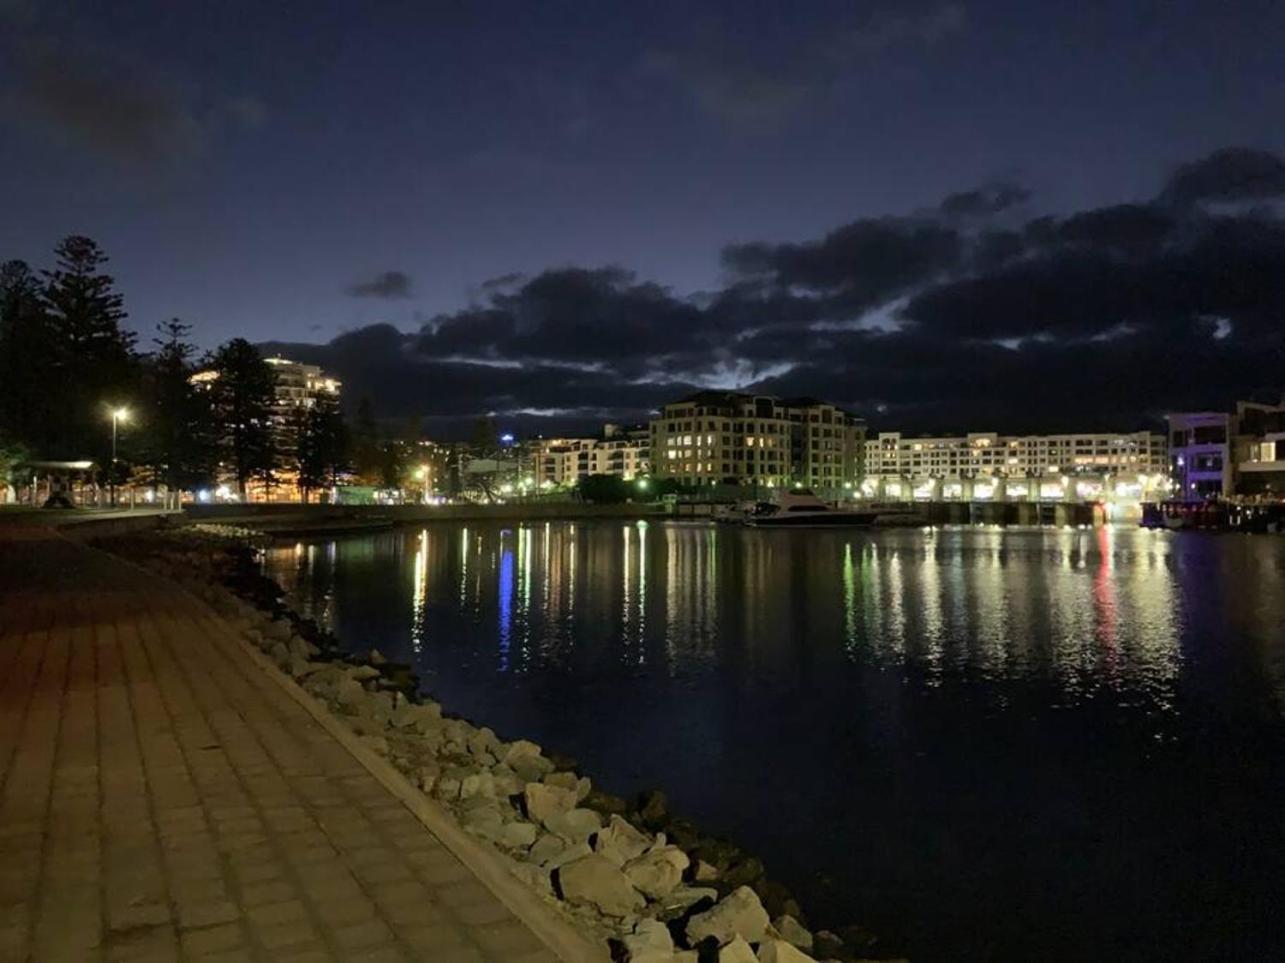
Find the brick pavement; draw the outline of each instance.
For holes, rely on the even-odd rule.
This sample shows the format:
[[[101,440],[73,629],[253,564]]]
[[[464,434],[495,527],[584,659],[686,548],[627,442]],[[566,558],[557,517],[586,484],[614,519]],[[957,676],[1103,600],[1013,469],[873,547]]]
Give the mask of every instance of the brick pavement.
[[[176,587],[39,528],[0,527],[0,960],[328,960],[555,963],[557,957],[407,809],[240,648],[227,625]]]

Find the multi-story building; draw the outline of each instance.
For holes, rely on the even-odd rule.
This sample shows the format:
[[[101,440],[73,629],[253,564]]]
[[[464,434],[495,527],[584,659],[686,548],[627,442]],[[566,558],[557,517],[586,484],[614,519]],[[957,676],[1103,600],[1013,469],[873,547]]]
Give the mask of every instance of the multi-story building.
[[[1085,433],[1046,435],[1002,435],[992,432],[975,432],[960,436],[906,437],[896,432],[883,432],[866,442],[866,476],[861,488],[868,497],[1065,499],[1072,498],[1094,499],[1109,496],[1137,498],[1161,491],[1168,480],[1165,436],[1146,431],[1114,434]]]
[[[822,494],[837,495],[852,488],[861,475],[865,429],[864,421],[833,405],[808,398],[789,399],[727,391],[703,391],[663,407],[661,415],[651,423],[652,471],[659,477],[674,478],[688,484],[731,484],[772,487],[791,485],[806,486]]]
[[[323,372],[319,366],[300,363],[278,357],[264,358],[274,376],[274,401],[269,415],[278,457],[283,464],[288,463],[297,446],[298,413],[323,404],[338,405],[341,382]],[[189,380],[195,385],[209,389],[219,378],[218,370],[209,369],[192,374]],[[280,488],[287,491],[292,483],[289,471],[282,471]]]
[[[574,486],[581,478],[591,475],[613,475],[628,480],[650,474],[650,435],[646,428],[607,424],[601,438],[565,438],[539,439],[529,443],[528,449],[531,461],[531,475],[536,485],[542,488]]]
[[[1285,404],[1271,405],[1241,401],[1234,413],[1218,412],[1173,413],[1166,416],[1170,430],[1169,453],[1178,497],[1189,502],[1236,496],[1279,497],[1285,490]]]

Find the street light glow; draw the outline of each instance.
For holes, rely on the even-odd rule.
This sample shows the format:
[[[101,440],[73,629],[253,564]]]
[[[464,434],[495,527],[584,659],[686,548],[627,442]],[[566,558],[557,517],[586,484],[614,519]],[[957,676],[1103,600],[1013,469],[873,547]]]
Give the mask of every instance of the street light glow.
[[[130,413],[128,408],[121,406],[123,407],[116,407],[111,409],[111,416],[114,421],[123,422],[127,421]]]

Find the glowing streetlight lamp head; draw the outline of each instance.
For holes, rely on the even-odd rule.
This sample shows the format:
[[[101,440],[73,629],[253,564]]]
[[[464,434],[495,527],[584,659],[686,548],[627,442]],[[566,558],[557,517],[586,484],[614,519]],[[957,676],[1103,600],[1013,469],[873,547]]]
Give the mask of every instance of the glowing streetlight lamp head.
[[[118,422],[124,422],[128,420],[130,412],[128,408],[123,406],[111,408],[111,417]]]

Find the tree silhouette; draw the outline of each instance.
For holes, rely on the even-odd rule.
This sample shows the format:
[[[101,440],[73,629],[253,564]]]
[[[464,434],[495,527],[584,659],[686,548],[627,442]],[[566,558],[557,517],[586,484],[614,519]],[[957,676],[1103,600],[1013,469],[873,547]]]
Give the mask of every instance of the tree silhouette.
[[[191,327],[176,318],[158,325],[158,336],[153,340],[158,350],[146,360],[144,375],[143,458],[153,484],[163,485],[172,493],[210,483],[216,475],[217,446],[211,393],[200,389],[191,382],[195,348],[188,340]]]
[[[126,316],[121,295],[114,290],[114,279],[102,270],[108,259],[95,242],[87,237],[72,235],[63,240],[55,250],[56,265],[53,271],[43,271],[43,306],[53,347],[45,377],[58,386],[59,403],[54,418],[56,433],[52,442],[73,458],[96,451],[105,456],[110,436],[102,427],[108,405],[125,403],[134,392],[133,335],[119,328]]]
[[[336,484],[340,473],[346,471],[349,445],[348,431],[335,400],[328,396],[323,395],[316,398],[312,407],[300,407],[295,414],[293,426],[296,437],[295,458],[298,484],[303,500],[307,502],[310,491]]]
[[[211,383],[214,420],[219,432],[222,461],[233,473],[239,493],[244,500],[250,479],[260,480],[269,485],[274,481],[277,464],[277,451],[272,422],[276,382],[271,367],[247,340],[236,338],[221,346],[212,357],[212,366],[217,376]]]
[[[20,260],[12,260],[0,265],[0,411],[0,440],[5,439],[15,451],[19,445],[41,450],[49,448],[56,438],[59,426],[55,417],[54,399],[59,395],[49,378],[57,345],[41,297],[41,283],[27,263]]]

